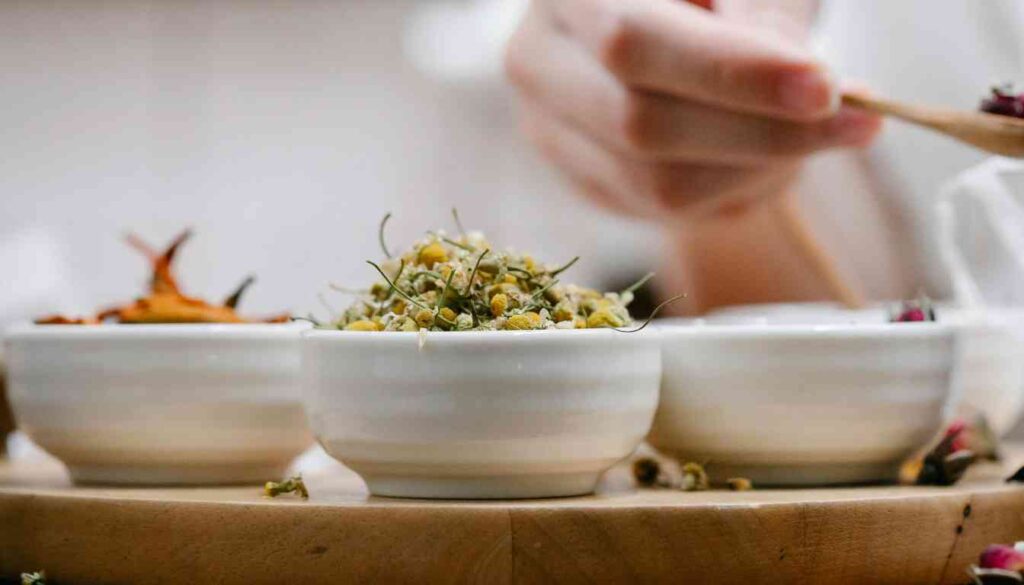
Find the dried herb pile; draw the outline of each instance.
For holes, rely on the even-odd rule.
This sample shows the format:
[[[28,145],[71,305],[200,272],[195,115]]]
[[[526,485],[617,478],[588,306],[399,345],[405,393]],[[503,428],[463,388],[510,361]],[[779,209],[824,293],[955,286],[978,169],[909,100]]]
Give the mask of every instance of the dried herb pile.
[[[211,304],[197,298],[187,296],[182,292],[172,271],[172,264],[178,250],[191,236],[192,232],[186,229],[163,252],[159,252],[131,233],[127,238],[128,243],[147,257],[152,266],[149,293],[129,304],[105,310],[93,317],[70,317],[56,315],[38,319],[35,323],[45,325],[78,324],[85,325],[112,322],[128,324],[165,323],[236,323],[251,322],[238,315],[236,309],[244,292],[256,281],[251,275],[219,305]],[[286,313],[262,321],[274,323],[287,322],[290,318]]]
[[[400,254],[392,255],[383,238],[387,215],[380,228],[381,247],[387,259],[379,263],[367,261],[380,278],[327,327],[355,331],[470,331],[619,328],[632,323],[628,308],[635,291],[649,280],[651,274],[622,292],[606,293],[562,282],[562,275],[578,261],[578,257],[560,265],[544,264],[527,255],[510,250],[498,251],[480,232],[466,232],[459,226],[459,234],[450,236],[443,231],[431,232]]]

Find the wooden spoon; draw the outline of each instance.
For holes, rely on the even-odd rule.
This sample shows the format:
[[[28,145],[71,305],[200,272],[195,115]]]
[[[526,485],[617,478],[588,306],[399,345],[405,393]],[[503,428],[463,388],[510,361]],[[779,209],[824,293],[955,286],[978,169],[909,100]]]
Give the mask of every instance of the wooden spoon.
[[[905,121],[934,130],[988,152],[1014,158],[1024,158],[1024,119],[986,113],[956,110],[908,104],[864,94],[844,93],[842,99],[844,104],[866,110],[896,117]]]

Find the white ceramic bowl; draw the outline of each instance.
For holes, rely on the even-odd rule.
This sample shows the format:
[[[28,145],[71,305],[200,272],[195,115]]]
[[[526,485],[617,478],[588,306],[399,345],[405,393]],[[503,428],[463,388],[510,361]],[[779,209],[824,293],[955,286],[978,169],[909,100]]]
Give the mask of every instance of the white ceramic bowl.
[[[290,461],[311,443],[301,406],[299,334],[307,326],[295,324],[30,326],[9,331],[5,343],[11,405],[20,429],[48,452],[65,462],[75,482],[139,484],[196,484],[262,482],[280,477]]]
[[[936,311],[938,320],[953,326],[957,333],[957,349],[953,381],[954,393],[962,404],[964,413],[979,412],[983,414],[994,432],[1000,436],[1006,434],[1020,418],[1024,403],[1024,310],[1008,308],[977,310],[962,309],[950,306],[939,306]]]
[[[709,472],[719,480],[738,475],[766,485],[801,485],[874,482],[895,479],[900,461],[927,442],[941,428],[949,394],[954,350],[953,328],[937,323],[794,325],[693,325],[676,323],[659,326],[663,345],[663,377],[661,402],[649,441],[657,448],[682,459],[709,462]]]
[[[953,395],[961,405],[960,413],[969,417],[975,412],[983,413],[997,435],[1005,435],[1020,418],[1024,405],[1024,309],[1005,307],[982,309],[968,309],[940,302],[936,307],[937,321],[954,326],[957,339],[953,378]],[[736,306],[714,312],[702,321],[711,324],[816,325],[831,324],[882,324],[888,322],[889,308],[881,305],[852,311],[833,303],[791,303]]]
[[[601,474],[633,451],[648,432],[658,400],[660,359],[657,335],[649,331],[629,334],[608,330],[487,332],[430,333],[422,343],[417,333],[372,333],[312,330],[303,335],[303,368],[306,375],[305,406],[312,429],[327,452],[361,475],[374,495],[434,498],[517,498],[565,496],[592,493]]]

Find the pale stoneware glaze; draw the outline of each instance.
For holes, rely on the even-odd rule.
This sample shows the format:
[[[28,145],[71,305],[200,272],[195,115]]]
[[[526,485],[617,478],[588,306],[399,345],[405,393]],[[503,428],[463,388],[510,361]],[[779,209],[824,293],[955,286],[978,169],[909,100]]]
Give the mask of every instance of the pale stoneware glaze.
[[[20,429],[41,447],[64,462],[75,482],[122,484],[190,484],[257,483],[280,478],[290,461],[312,443],[301,408],[299,334],[307,326],[290,324],[29,326],[10,331],[5,341],[11,405]]]
[[[609,330],[428,333],[424,338],[417,333],[312,331],[303,334],[303,362],[306,411],[313,431],[327,452],[361,475],[374,495],[431,498],[522,498],[578,495],[592,492],[601,474],[633,451],[648,432],[658,400],[660,359],[657,335],[650,331],[630,334]]]
[[[994,432],[1001,436],[1012,429],[1024,410],[1024,310],[1012,307],[968,308],[940,302],[934,307],[938,321],[954,328],[956,339],[953,376],[953,395],[960,407],[955,414],[972,417],[975,412],[983,414]],[[737,306],[712,313],[703,322],[710,324],[813,325],[836,324],[883,324],[888,322],[890,307],[876,306],[858,310],[848,310],[838,304],[822,303],[792,303]]]
[[[714,325],[679,322],[659,326],[663,350],[663,376],[661,402],[649,440],[659,450],[683,459],[707,463],[714,478],[746,477],[761,485],[814,485],[876,482],[894,480],[901,461],[929,441],[942,426],[949,403],[955,345],[953,327],[936,323],[783,325]]]

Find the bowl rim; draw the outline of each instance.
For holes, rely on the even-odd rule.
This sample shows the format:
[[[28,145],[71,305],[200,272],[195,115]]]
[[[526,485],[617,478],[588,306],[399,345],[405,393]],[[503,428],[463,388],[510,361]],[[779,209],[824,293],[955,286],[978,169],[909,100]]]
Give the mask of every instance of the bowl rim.
[[[634,332],[617,331],[611,328],[530,330],[464,331],[438,331],[418,332],[384,331],[369,332],[311,328],[301,332],[301,336],[304,341],[338,342],[348,343],[362,341],[369,343],[419,343],[422,338],[427,345],[442,343],[462,345],[482,344],[559,343],[573,343],[588,340],[600,340],[607,341],[615,339],[652,342],[661,336],[650,326],[642,331]]]
[[[285,323],[178,323],[156,324],[126,324],[110,323],[85,325],[77,324],[63,324],[43,325],[31,323],[15,325],[7,329],[0,335],[4,340],[44,338],[93,338],[100,339],[143,338],[165,338],[174,339],[185,338],[232,337],[255,337],[267,335],[295,335],[309,328],[311,324],[300,322],[289,322]]]
[[[957,327],[953,324],[938,322],[868,323],[780,324],[752,323],[701,323],[694,319],[678,318],[669,318],[651,323],[666,339],[677,337],[766,338],[822,339],[829,338],[849,338],[853,339],[872,338],[925,338],[953,336]]]

